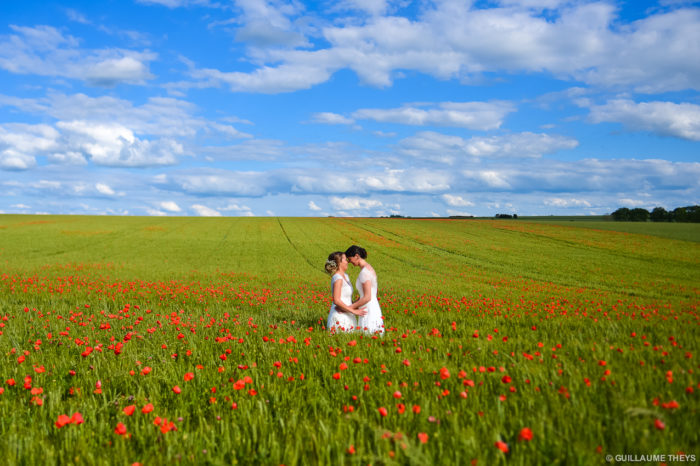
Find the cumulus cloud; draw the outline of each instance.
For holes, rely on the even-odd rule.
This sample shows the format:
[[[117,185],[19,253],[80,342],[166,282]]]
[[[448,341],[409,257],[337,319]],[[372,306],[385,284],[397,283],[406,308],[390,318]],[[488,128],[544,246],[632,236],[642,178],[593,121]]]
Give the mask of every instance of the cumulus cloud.
[[[313,211],[320,211],[323,209],[317,205],[314,201],[309,201],[308,206],[309,209]]]
[[[456,207],[469,206],[474,206],[474,203],[468,200],[467,200],[460,196],[451,194],[443,194],[442,198],[448,205]]]
[[[649,131],[664,136],[676,137],[693,141],[700,141],[700,105],[685,103],[661,102],[660,101],[635,103],[634,101],[626,99],[611,100],[603,105],[595,105],[590,108],[590,120],[595,123],[606,122],[619,122],[632,131]]]
[[[473,214],[465,211],[451,209],[447,209],[447,214],[450,216],[454,216],[469,217],[473,216]]]
[[[200,204],[195,204],[191,206],[193,211],[199,216],[210,217],[221,216],[221,213],[216,210]]]
[[[402,152],[413,157],[435,160],[450,163],[467,157],[480,158],[534,158],[561,150],[572,149],[578,146],[578,141],[562,136],[528,132],[486,137],[474,137],[467,139],[457,136],[443,134],[429,131],[425,131],[404,139],[399,142]]]
[[[0,168],[7,170],[26,170],[36,165],[36,156],[42,152],[49,151],[58,147],[57,140],[59,135],[57,131],[50,126],[41,124],[37,125],[21,124],[6,124],[0,126]]]
[[[345,1],[372,13],[366,17],[327,26],[320,30],[322,37],[315,49],[299,36],[291,40],[289,34],[304,33],[287,20],[260,30],[271,47],[260,49],[264,42],[244,28],[238,37],[256,47],[250,58],[255,67],[252,71],[222,71],[214,69],[193,69],[191,75],[201,86],[227,84],[235,91],[276,93],[305,89],[324,82],[341,69],[352,69],[363,82],[379,87],[390,86],[403,70],[418,71],[440,79],[460,79],[466,81],[490,72],[546,72],[558,78],[576,80],[602,87],[630,86],[639,92],[656,92],[700,88],[700,61],[688,59],[697,55],[697,45],[700,40],[700,10],[690,8],[656,12],[632,23],[620,25],[616,6],[607,2],[574,2],[550,0],[508,0],[484,7],[476,2],[436,2],[423,10],[417,18],[391,16],[385,2]],[[298,48],[290,50],[279,47],[281,39]],[[299,24],[302,12],[298,9],[293,12]],[[265,1],[257,3],[269,7]]]
[[[163,201],[159,203],[159,207],[169,212],[181,212],[182,210],[178,205],[178,204],[173,201]]]
[[[334,196],[329,199],[334,210],[365,210],[382,207],[383,205],[381,201],[375,199],[371,199],[356,197],[345,197],[343,198]]]
[[[317,123],[328,124],[342,124],[344,125],[353,124],[355,121],[351,118],[346,117],[339,114],[328,112],[321,112],[313,115],[312,120]]]
[[[507,114],[515,111],[515,106],[509,102],[497,101],[493,102],[444,102],[436,104],[414,104],[392,109],[361,109],[353,112],[352,116],[356,119],[368,119],[383,122],[422,126],[430,125],[437,126],[451,126],[479,130],[491,130],[499,128]]]
[[[553,198],[548,198],[543,201],[544,205],[548,206],[559,207],[590,207],[592,206],[590,202],[584,199],[568,198],[562,198],[557,197]]]
[[[83,121],[57,122],[58,127],[65,131],[70,146],[77,147],[89,157],[92,162],[101,165],[110,166],[141,167],[173,164],[177,162],[177,156],[183,154],[184,150],[181,144],[171,139],[161,139],[153,141],[137,139],[130,129],[117,124],[103,124],[97,125]]]
[[[146,51],[142,52],[112,48],[91,50],[79,48],[79,40],[71,36],[64,35],[57,29],[50,26],[25,27],[9,25],[13,33],[8,36],[0,37],[0,68],[15,74],[33,74],[43,76],[53,76],[80,80],[92,85],[110,87],[121,83],[142,84],[153,77],[149,70],[149,63],[156,59],[156,54]]]
[[[98,183],[95,185],[95,189],[101,194],[108,196],[113,196],[116,194],[114,190],[108,185],[103,183]]]
[[[0,94],[0,104],[28,113],[43,116],[49,116],[59,121],[88,121],[101,124],[119,124],[130,129],[137,134],[145,134],[166,137],[193,137],[199,132],[210,134],[217,134],[230,138],[247,138],[251,136],[239,131],[230,125],[208,120],[195,115],[197,108],[192,103],[178,99],[166,97],[150,97],[141,105],[134,105],[131,101],[110,96],[91,97],[81,93],[68,95],[60,93],[50,93],[44,98],[18,98]]]

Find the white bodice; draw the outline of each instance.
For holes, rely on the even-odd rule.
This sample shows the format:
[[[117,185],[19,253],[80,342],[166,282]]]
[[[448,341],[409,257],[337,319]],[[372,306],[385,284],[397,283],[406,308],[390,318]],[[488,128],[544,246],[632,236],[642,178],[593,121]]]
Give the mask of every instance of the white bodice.
[[[371,284],[371,300],[377,300],[377,295],[378,285],[376,273],[372,270],[365,266],[360,272],[357,278],[356,283],[356,287],[358,290],[361,299],[364,297],[364,291],[363,284],[369,280]]]
[[[347,274],[341,275],[337,273],[332,276],[331,287],[331,296],[333,295],[333,291],[334,287],[336,281],[341,280],[343,283],[341,290],[341,301],[345,304],[349,306],[352,304],[353,289],[350,283],[349,277]],[[332,304],[332,309],[334,309],[336,305]]]

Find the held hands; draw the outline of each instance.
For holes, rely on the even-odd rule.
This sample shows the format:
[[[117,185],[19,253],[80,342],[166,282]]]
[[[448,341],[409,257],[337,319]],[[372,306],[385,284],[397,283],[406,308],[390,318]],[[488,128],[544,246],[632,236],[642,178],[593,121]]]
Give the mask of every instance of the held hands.
[[[367,312],[366,308],[357,309],[353,308],[351,308],[351,312],[357,316],[364,316],[368,313]]]

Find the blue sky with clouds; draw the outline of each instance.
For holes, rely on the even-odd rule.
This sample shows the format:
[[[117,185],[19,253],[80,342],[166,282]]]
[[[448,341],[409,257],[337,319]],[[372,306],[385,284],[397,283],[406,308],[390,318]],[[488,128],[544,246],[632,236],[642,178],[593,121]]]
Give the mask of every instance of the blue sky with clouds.
[[[21,213],[210,216],[375,216],[392,215],[425,216],[518,214],[523,215],[576,215],[608,213],[621,206],[653,208],[700,204],[700,1],[483,0],[477,1],[342,0],[313,2],[264,0],[135,0],[73,1],[25,0],[0,3],[0,213]]]

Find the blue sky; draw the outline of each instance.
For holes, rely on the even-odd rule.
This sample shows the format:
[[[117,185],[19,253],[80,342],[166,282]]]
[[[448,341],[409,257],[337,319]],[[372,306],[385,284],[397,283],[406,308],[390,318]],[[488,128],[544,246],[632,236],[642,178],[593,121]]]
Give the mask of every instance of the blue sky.
[[[523,215],[580,215],[609,213],[621,206],[670,209],[700,202],[700,2],[672,0],[646,1],[524,0],[440,1],[344,0],[312,2],[249,0],[171,0],[47,1],[0,2],[0,213],[20,213],[203,216],[425,216],[518,214]]]

